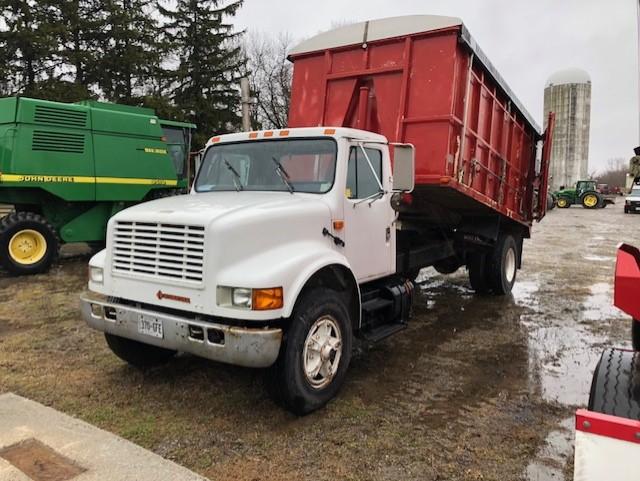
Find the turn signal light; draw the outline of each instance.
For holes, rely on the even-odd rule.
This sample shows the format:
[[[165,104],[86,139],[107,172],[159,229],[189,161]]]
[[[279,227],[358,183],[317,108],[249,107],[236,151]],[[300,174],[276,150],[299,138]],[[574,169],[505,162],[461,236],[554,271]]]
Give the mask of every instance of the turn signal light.
[[[342,230],[344,227],[344,220],[334,220],[333,223],[333,228],[336,230]]]
[[[253,289],[252,308],[254,310],[268,310],[279,309],[283,307],[283,290],[281,286],[276,288],[258,289]]]

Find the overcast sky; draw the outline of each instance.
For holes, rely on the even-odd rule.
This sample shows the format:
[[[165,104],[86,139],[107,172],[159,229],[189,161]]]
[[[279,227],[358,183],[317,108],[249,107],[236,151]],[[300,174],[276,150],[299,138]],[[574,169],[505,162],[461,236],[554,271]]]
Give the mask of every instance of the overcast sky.
[[[633,147],[640,144],[638,129],[637,9],[636,0],[341,0],[302,1],[298,0],[246,0],[236,19],[237,26],[252,31],[270,33],[289,32],[296,38],[304,38],[331,28],[332,24],[401,15],[420,14],[435,14],[461,17],[476,40],[538,123],[542,126],[544,86],[549,76],[558,70],[570,67],[582,68],[590,74],[592,81],[592,104],[589,172],[602,169],[611,157],[631,157]]]

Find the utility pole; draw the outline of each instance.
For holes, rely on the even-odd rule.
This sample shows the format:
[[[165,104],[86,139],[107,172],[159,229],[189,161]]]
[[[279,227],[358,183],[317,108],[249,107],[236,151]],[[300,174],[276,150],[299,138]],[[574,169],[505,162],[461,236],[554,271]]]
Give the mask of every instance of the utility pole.
[[[250,88],[249,79],[245,77],[240,79],[241,94],[242,112],[242,123],[243,131],[247,132],[251,130],[250,107],[251,101],[250,92]]]

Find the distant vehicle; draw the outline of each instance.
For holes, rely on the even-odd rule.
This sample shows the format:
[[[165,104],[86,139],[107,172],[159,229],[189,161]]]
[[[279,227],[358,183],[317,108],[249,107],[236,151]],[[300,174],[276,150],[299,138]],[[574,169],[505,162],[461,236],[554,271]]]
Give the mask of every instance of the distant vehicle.
[[[624,213],[636,213],[640,212],[640,185],[635,184],[632,189],[628,196],[625,199]]]
[[[108,218],[117,212],[133,204],[183,191],[188,187],[188,156],[193,125],[159,119],[151,109],[93,101],[84,101],[72,104],[18,97],[0,98],[0,204],[13,205],[14,211],[0,220],[0,265],[12,275],[34,274],[46,271],[57,256],[60,244],[84,242],[100,245],[104,243]]]
[[[588,409],[581,409],[576,412],[576,423],[574,477],[574,481],[599,481],[603,480],[634,481],[638,479],[637,460],[640,455],[640,358],[640,303],[637,299],[640,288],[640,251],[636,248],[623,243],[618,250],[615,275],[614,305],[632,317],[632,340],[633,350],[609,348],[604,351],[595,370],[590,391]]]
[[[600,183],[602,184],[597,184],[597,191],[602,194],[604,195],[608,195],[612,194],[612,191],[608,184],[604,183]]]
[[[563,188],[553,193],[558,208],[568,208],[575,204],[581,205],[585,208],[590,209],[605,208],[608,204],[612,204],[615,202],[610,198],[605,197],[597,188],[596,181],[592,180],[579,180],[576,184],[574,188],[569,189]]]

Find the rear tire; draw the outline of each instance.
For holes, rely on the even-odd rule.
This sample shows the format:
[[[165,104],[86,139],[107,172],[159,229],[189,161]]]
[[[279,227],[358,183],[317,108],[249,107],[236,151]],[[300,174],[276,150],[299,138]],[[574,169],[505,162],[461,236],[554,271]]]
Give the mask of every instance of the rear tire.
[[[352,326],[347,307],[338,292],[325,288],[317,288],[304,293],[295,308],[288,329],[285,334],[279,357],[276,362],[270,369],[270,390],[275,399],[287,409],[297,415],[305,415],[322,407],[337,394],[344,381],[351,357],[352,345]],[[318,372],[314,375],[316,368]]]
[[[518,258],[518,248],[515,238],[510,234],[500,236],[487,265],[487,274],[492,292],[497,295],[505,295],[510,293],[516,280],[519,261]]]
[[[42,216],[31,212],[13,212],[0,219],[0,265],[12,275],[31,275],[46,272],[57,258],[60,242],[55,228]]]
[[[477,294],[482,295],[490,294],[491,288],[487,274],[487,254],[483,253],[473,253],[470,257],[467,267],[469,276],[469,280],[472,288]]]
[[[105,338],[108,346],[114,354],[124,361],[138,368],[146,368],[165,363],[175,355],[176,351],[166,349],[146,344],[111,334],[105,332]]]
[[[606,349],[602,354],[594,373],[591,388],[588,408],[592,411],[635,420],[640,420],[640,353],[615,349]]]
[[[581,197],[580,201],[583,207],[587,209],[597,209],[603,202],[602,198],[598,193],[590,192],[585,194]]]
[[[634,319],[632,319],[631,333],[632,335],[632,346],[634,351],[640,351],[640,320]]]

